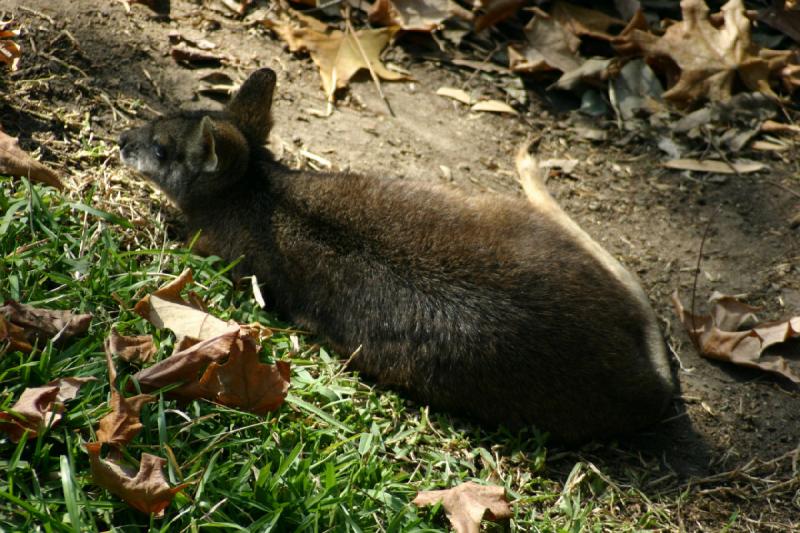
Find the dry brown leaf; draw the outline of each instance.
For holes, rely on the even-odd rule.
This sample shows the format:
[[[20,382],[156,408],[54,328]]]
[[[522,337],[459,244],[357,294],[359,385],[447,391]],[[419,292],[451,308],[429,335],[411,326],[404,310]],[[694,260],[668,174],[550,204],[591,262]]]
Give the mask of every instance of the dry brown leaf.
[[[55,380],[42,387],[26,388],[16,403],[11,407],[10,412],[0,412],[0,431],[5,431],[15,443],[28,431],[34,437],[45,428],[55,425],[62,417],[65,402],[74,398],[82,385],[96,379],[91,377],[81,378],[70,377]]]
[[[0,412],[0,430],[5,431],[14,442],[18,442],[25,432],[29,431],[31,436],[35,436],[45,427],[57,423],[61,418],[61,411],[60,406],[54,405],[59,391],[59,386],[43,386],[45,387],[26,388],[18,400],[11,408],[12,413]]]
[[[757,324],[749,330],[736,331],[751,322],[756,321],[754,313],[758,309],[747,305],[730,296],[718,295],[714,299],[712,313],[704,315],[694,315],[684,308],[676,291],[672,296],[674,309],[701,354],[706,357],[780,374],[794,382],[800,384],[800,375],[789,364],[785,357],[777,353],[775,348],[768,354],[764,353],[767,348],[777,346],[791,339],[800,337],[800,316],[777,322],[768,322]]]
[[[618,36],[611,40],[612,45],[619,55],[624,56],[630,55],[638,53],[639,47],[630,39],[634,31],[639,30],[645,32],[650,28],[642,9],[638,9]]]
[[[505,487],[495,486],[486,486],[471,482],[467,482],[450,489],[419,492],[413,503],[419,507],[436,504],[441,502],[454,529],[458,533],[478,533],[480,529],[480,523],[484,518],[494,521],[512,518],[513,514],[505,495]]]
[[[579,38],[565,29],[558,21],[540,10],[535,9],[535,15],[524,29],[527,41],[524,49],[518,50],[509,46],[510,69],[515,72],[522,72],[531,73],[556,70],[567,72],[577,69],[582,63],[582,59],[578,53],[580,42]]]
[[[770,63],[761,57],[758,45],[751,40],[749,20],[746,15],[742,0],[730,0],[721,8],[724,22],[719,29],[709,22],[709,10],[704,0],[685,0],[680,3],[684,20],[670,26],[661,38],[640,30],[631,31],[630,38],[648,57],[659,58],[670,57],[681,70],[677,83],[663,94],[664,98],[678,105],[687,106],[699,100],[721,101],[731,98],[734,81],[738,78],[750,91],[757,91],[777,99],[769,84]]]
[[[179,341],[184,337],[189,337],[199,340],[204,340],[216,337],[228,331],[234,323],[230,321],[226,322],[209,314],[200,308],[202,304],[196,296],[190,293],[191,302],[183,299],[180,293],[186,285],[192,281],[191,271],[187,269],[176,279],[141,299],[134,307],[134,311],[157,327],[170,329],[174,332]]]
[[[33,159],[19,147],[18,139],[10,136],[0,130],[0,174],[5,174],[10,176],[25,177],[33,181],[44,183],[50,185],[59,189],[63,189],[63,185],[57,175],[50,169],[39,162]]]
[[[102,443],[98,442],[86,443],[86,448],[89,455],[91,472],[94,483],[121,498],[133,507],[143,512],[161,516],[164,510],[171,502],[175,495],[190,484],[184,484],[174,487],[170,487],[163,474],[162,470],[166,460],[143,452],[137,473],[123,464],[118,454],[114,454],[106,459],[101,458]]]
[[[153,390],[178,383],[184,383],[184,385],[170,391],[170,395],[188,399],[203,398],[205,389],[199,384],[199,380],[210,363],[219,361],[228,356],[240,332],[239,325],[233,325],[220,335],[197,343],[186,349],[178,352],[148,368],[142,370],[134,376],[143,390]]]
[[[83,385],[90,382],[96,381],[97,379],[93,377],[67,377],[65,378],[60,378],[47,384],[49,386],[57,386],[59,390],[56,397],[56,401],[63,403],[75,398]]]
[[[507,104],[497,100],[487,100],[478,102],[471,106],[471,111],[478,112],[490,112],[495,113],[518,114],[517,111]]]
[[[87,331],[92,318],[92,314],[75,314],[69,311],[37,308],[11,300],[8,300],[0,309],[0,314],[5,320],[7,329],[12,338],[20,342],[20,335],[24,335],[24,340],[31,345],[37,342],[45,342],[51,339],[63,341]],[[11,328],[9,324],[16,326]]]
[[[29,354],[33,349],[32,345],[28,341],[25,335],[25,330],[21,327],[11,322],[8,322],[2,314],[0,314],[0,356],[8,351],[21,351]]]
[[[675,159],[663,163],[663,167],[679,170],[687,170],[701,172],[707,172],[725,174],[740,174],[756,172],[768,168],[765,164],[757,162],[750,162],[738,161],[728,162],[717,160],[676,159]]]
[[[786,9],[786,2],[782,1],[773,1],[771,5],[758,11],[757,16],[758,20],[765,23],[782,32],[794,40],[795,42],[800,43],[800,10],[796,9]]]
[[[437,95],[447,97],[468,105],[472,104],[473,100],[468,93],[460,89],[449,87],[440,87],[436,92]]]
[[[761,124],[760,129],[761,131],[769,133],[790,133],[795,134],[800,133],[800,126],[796,124],[781,123],[771,120],[766,120]]]
[[[496,24],[516,14],[526,1],[523,0],[479,0],[480,6],[484,13],[476,17],[474,26],[477,33]]]
[[[398,26],[401,30],[409,31],[432,32],[441,26],[444,20],[454,15],[454,4],[449,0],[376,0],[370,7],[368,11],[368,18],[370,22],[386,26]]]
[[[567,30],[576,36],[586,36],[609,41],[614,39],[615,35],[611,33],[613,28],[618,28],[618,32],[627,25],[624,21],[607,15],[599,11],[571,4],[567,2],[559,1],[553,7],[551,16]]]
[[[241,409],[258,414],[265,414],[278,408],[283,403],[289,388],[289,362],[280,361],[270,366],[259,361],[258,346],[254,340],[248,337],[243,337],[234,344],[228,361],[223,364],[211,363],[199,383],[205,390],[205,398],[220,404]]]
[[[141,394],[128,398],[123,397],[116,387],[115,383],[117,374],[107,342],[106,347],[106,359],[111,390],[111,399],[110,404],[112,411],[100,420],[97,432],[97,438],[100,443],[108,443],[113,446],[119,447],[128,443],[140,432],[143,426],[140,421],[140,412],[143,405],[156,400],[156,396]]]
[[[289,10],[281,20],[267,20],[263,22],[286,41],[292,51],[308,51],[319,69],[327,101],[332,102],[336,90],[347,86],[349,81],[359,70],[371,68],[378,77],[388,80],[406,79],[406,75],[386,69],[380,59],[381,51],[386,47],[399,28],[393,27],[360,30],[354,33],[332,29],[318,21],[309,21],[310,17],[303,17]]]
[[[106,351],[128,362],[145,363],[149,363],[156,354],[156,350],[152,335],[127,336],[119,334],[114,326],[105,341],[105,347]]]

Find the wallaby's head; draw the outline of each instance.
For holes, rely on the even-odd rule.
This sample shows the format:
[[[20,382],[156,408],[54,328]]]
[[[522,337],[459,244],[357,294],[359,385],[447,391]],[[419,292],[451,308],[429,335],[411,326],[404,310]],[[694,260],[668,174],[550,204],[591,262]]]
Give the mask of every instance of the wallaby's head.
[[[241,181],[245,176],[252,149],[264,144],[271,127],[270,109],[276,78],[272,69],[264,68],[252,73],[224,111],[186,112],[154,120],[142,127],[124,132],[119,138],[120,152],[123,163],[137,170],[163,190],[181,209],[191,208],[213,198]]]

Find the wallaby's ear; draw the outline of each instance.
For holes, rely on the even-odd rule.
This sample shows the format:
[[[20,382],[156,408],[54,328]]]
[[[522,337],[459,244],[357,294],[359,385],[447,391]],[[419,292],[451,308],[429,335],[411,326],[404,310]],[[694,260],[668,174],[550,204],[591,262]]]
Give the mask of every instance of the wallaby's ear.
[[[271,107],[273,94],[277,79],[274,70],[267,68],[262,68],[252,73],[243,84],[238,92],[228,106],[228,110],[236,120],[240,129],[250,140],[263,144],[266,140],[272,125],[271,118]]]
[[[217,170],[219,162],[216,152],[216,146],[213,129],[214,127],[212,120],[208,116],[204,116],[187,141],[187,151],[191,158],[199,165],[203,172],[213,172]]]

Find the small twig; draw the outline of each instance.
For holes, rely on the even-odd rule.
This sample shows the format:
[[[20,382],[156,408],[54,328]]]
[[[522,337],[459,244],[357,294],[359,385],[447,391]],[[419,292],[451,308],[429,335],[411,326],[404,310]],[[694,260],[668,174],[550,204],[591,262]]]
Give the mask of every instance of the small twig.
[[[43,51],[40,51],[39,55],[59,64],[70,70],[72,70],[80,74],[85,78],[91,77],[84,71],[78,67],[70,64],[65,61],[58,58],[50,54]]]
[[[358,38],[350,20],[350,14],[349,5],[345,5],[345,16],[346,28],[352,37],[363,59],[366,64],[375,85],[378,93],[383,101],[390,115],[393,117],[395,116],[389,101],[383,92],[379,79],[373,68],[371,63],[362,46]]]
[[[33,15],[43,19],[47,20],[50,24],[55,25],[54,19],[43,13],[39,11],[23,6],[19,6],[18,9],[22,11],[27,12]]]
[[[696,292],[703,252],[707,237],[713,222],[720,210],[721,206],[719,204],[709,218],[702,237],[699,249],[694,275],[691,294],[691,306],[692,328],[694,332],[698,331],[696,320],[695,308]],[[689,336],[698,352],[701,352],[701,349],[698,335],[689,335]]]
[[[769,184],[784,190],[785,191],[799,198],[800,198],[800,193],[780,183],[774,181],[768,178],[765,178],[765,182]]]

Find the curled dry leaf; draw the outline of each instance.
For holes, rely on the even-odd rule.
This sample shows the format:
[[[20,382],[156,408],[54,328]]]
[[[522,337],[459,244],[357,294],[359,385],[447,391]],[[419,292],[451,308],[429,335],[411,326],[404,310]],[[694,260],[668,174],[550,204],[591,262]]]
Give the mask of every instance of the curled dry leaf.
[[[265,19],[264,24],[275,31],[289,46],[291,51],[308,51],[319,69],[325,94],[328,101],[332,103],[335,90],[346,87],[352,76],[363,69],[371,69],[379,77],[386,80],[395,80],[406,79],[406,75],[386,69],[380,59],[380,54],[389,43],[399,28],[395,26],[385,28],[360,30],[353,33],[349,31],[344,32],[331,28],[317,20],[286,9],[279,19]]]
[[[131,506],[145,513],[149,513],[161,516],[164,510],[171,502],[175,495],[190,484],[184,484],[174,487],[170,487],[165,478],[162,470],[166,460],[143,452],[137,473],[122,462],[121,457],[116,453],[105,459],[101,457],[102,443],[98,442],[86,443],[86,448],[89,455],[91,472],[94,483],[121,498]]]
[[[191,271],[187,269],[176,279],[141,299],[134,307],[134,311],[157,327],[171,329],[180,340],[184,337],[189,337],[199,340],[204,340],[216,337],[229,330],[233,322],[226,322],[200,309],[201,304],[195,296],[190,295],[191,302],[184,299],[180,293],[186,285],[192,281]]]
[[[128,398],[123,397],[116,387],[115,383],[117,374],[112,357],[112,353],[108,347],[108,342],[106,342],[106,359],[108,370],[108,374],[111,391],[111,399],[110,404],[112,411],[100,420],[97,432],[97,438],[100,443],[108,443],[113,446],[119,447],[128,443],[140,432],[143,426],[140,421],[140,412],[143,405],[156,400],[155,396],[141,394]]]
[[[454,4],[449,0],[377,0],[369,7],[368,16],[370,22],[386,26],[396,26],[406,31],[432,32],[441,26],[444,20],[453,15],[456,9]]]
[[[112,411],[100,420],[97,435],[98,442],[105,443],[118,447],[129,443],[140,432],[143,427],[140,421],[141,408],[147,403],[155,401],[157,397],[146,394],[140,394],[126,399],[117,389],[112,388],[110,404]]]
[[[495,113],[518,114],[517,111],[507,104],[497,100],[487,100],[478,102],[471,106],[471,111],[478,112],[490,112]]]
[[[468,105],[472,104],[473,100],[468,93],[460,89],[449,87],[440,87],[436,92],[437,95],[447,97]]]
[[[577,36],[585,36],[608,41],[613,40],[616,36],[614,30],[620,31],[627,25],[624,21],[607,15],[603,12],[579,6],[559,0],[553,7],[551,16],[563,26],[569,32]]]
[[[11,407],[10,412],[0,412],[0,431],[5,431],[15,443],[23,436],[27,430],[33,437],[37,435],[45,428],[56,424],[62,417],[65,402],[74,399],[82,385],[96,379],[91,377],[80,378],[70,377],[55,380],[42,387],[26,388],[22,393],[18,401]]]
[[[50,185],[59,189],[63,189],[63,185],[57,175],[50,169],[39,162],[33,159],[19,147],[18,139],[9,136],[0,129],[0,174],[19,177],[25,177],[33,181],[44,183]]]
[[[496,486],[486,486],[471,482],[467,482],[450,489],[419,492],[413,503],[419,507],[436,504],[441,502],[454,529],[458,533],[478,533],[480,529],[480,523],[484,518],[494,521],[512,518],[513,514],[506,498],[504,487]]]
[[[177,383],[184,384],[168,393],[172,396],[189,400],[204,399],[231,407],[239,408],[258,414],[263,414],[277,409],[283,402],[289,388],[289,364],[285,362],[268,365],[260,362],[258,356],[258,346],[253,338],[246,336],[240,337],[241,332],[237,326],[233,326],[224,335],[195,344],[187,349],[176,353],[152,367],[141,371],[134,376],[144,390],[152,390]]]
[[[75,314],[70,311],[45,309],[39,308],[9,300],[0,309],[0,317],[4,318],[7,339],[24,351],[30,351],[30,346],[36,342],[45,342],[51,339],[55,341],[63,341],[77,335],[85,333],[88,329],[92,318],[92,314]],[[2,341],[3,326],[0,324],[0,341]]]
[[[800,43],[800,10],[796,6],[792,9],[786,9],[787,2],[782,0],[772,1],[771,5],[764,8],[758,11],[757,16],[758,20],[767,24],[787,35],[797,43]]]
[[[265,414],[281,406],[289,390],[289,362],[279,361],[273,365],[265,364],[259,361],[257,343],[249,337],[242,337],[234,344],[229,358],[224,364],[210,363],[199,383],[204,390],[204,397],[219,404],[242,409],[257,414]]]
[[[746,15],[742,0],[730,0],[722,7],[723,23],[719,29],[709,21],[709,9],[704,0],[682,0],[681,5],[683,20],[670,26],[661,38],[640,30],[633,30],[629,36],[631,42],[638,46],[648,58],[671,58],[680,70],[678,82],[664,93],[664,98],[678,105],[686,106],[703,99],[713,101],[730,99],[736,78],[750,90],[759,92],[777,99],[769,84],[770,71],[778,66],[781,61],[786,65],[786,57],[775,62],[763,58],[759,46],[751,39],[750,22]]]
[[[765,164],[759,162],[747,161],[737,161],[729,162],[717,160],[676,159],[675,159],[663,163],[663,167],[679,170],[685,170],[701,172],[707,172],[723,174],[742,174],[756,172],[768,168]]]
[[[582,59],[578,53],[580,42],[579,38],[567,30],[553,17],[535,8],[535,17],[525,26],[526,43],[524,48],[520,50],[509,46],[509,57],[511,71],[533,73],[545,71],[559,70],[563,72],[568,72],[579,68],[582,63]]]
[[[154,358],[156,351],[152,335],[127,336],[119,334],[114,326],[105,341],[105,351],[126,361],[138,363],[148,363]]]
[[[184,350],[178,352],[148,368],[141,370],[134,377],[144,390],[154,390],[178,383],[184,383],[184,385],[170,391],[170,395],[188,399],[203,398],[204,388],[200,386],[199,379],[210,363],[220,361],[230,354],[232,347],[240,332],[239,326],[233,325],[220,335],[196,343]]]
[[[478,0],[482,13],[475,18],[474,28],[477,33],[496,24],[516,14],[524,4],[524,0]]]
[[[742,327],[756,321],[754,313],[759,309],[747,305],[730,296],[715,295],[711,313],[704,315],[694,315],[684,308],[676,292],[671,296],[675,311],[702,356],[777,373],[800,385],[800,374],[789,364],[788,355],[784,356],[778,350],[790,339],[800,337],[800,316],[781,321],[760,323],[750,329],[737,331]],[[764,351],[771,347],[770,354]]]
[[[0,356],[8,351],[21,351],[29,354],[33,349],[32,345],[28,341],[25,334],[25,330],[21,327],[13,323],[6,320],[4,316],[0,313]]]

